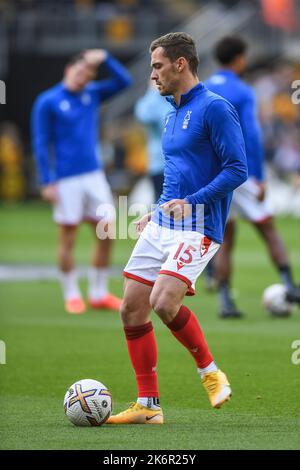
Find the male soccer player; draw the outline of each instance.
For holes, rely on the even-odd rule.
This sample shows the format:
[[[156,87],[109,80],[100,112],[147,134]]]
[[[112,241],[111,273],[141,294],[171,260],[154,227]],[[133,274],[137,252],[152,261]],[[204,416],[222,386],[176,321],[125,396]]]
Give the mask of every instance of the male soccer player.
[[[121,312],[130,357],[136,376],[138,391],[138,400],[129,409],[109,419],[108,424],[138,423],[153,424],[163,424],[163,414],[160,407],[156,367],[157,359],[156,341],[150,317],[152,307],[177,340],[192,354],[212,406],[218,408],[231,397],[231,389],[225,374],[218,369],[209,350],[196,316],[182,304],[185,294],[194,294],[195,282],[222,242],[224,228],[233,190],[247,179],[247,168],[243,138],[236,111],[226,100],[210,92],[199,80],[197,74],[198,58],[194,41],[187,33],[178,32],[168,34],[153,41],[150,48],[152,73],[151,78],[156,84],[161,95],[174,97],[169,99],[173,109],[167,114],[162,141],[165,163],[163,192],[151,219],[146,215],[136,224],[141,235],[124,272],[126,280]]]
[[[249,178],[246,182],[234,191],[230,215],[225,231],[224,242],[213,262],[215,273],[219,284],[220,306],[220,316],[224,318],[241,317],[242,313],[237,308],[230,292],[231,266],[231,259],[234,243],[235,224],[234,217],[236,212],[253,224],[265,242],[270,256],[274,264],[277,268],[286,287],[288,300],[295,302],[300,302],[300,289],[294,285],[287,253],[283,242],[273,223],[271,211],[265,199],[264,155],[260,127],[257,117],[257,107],[253,89],[238,77],[245,71],[247,44],[241,37],[229,36],[220,40],[215,47],[215,57],[223,68],[205,82],[209,90],[223,97],[233,104],[239,116],[245,142]]]
[[[131,78],[124,67],[103,49],[92,49],[73,57],[66,66],[62,82],[39,95],[34,104],[32,115],[32,133],[33,147],[42,189],[42,198],[54,204],[54,220],[59,226],[59,243],[58,250],[60,277],[65,303],[65,310],[73,315],[85,312],[85,304],[81,295],[74,264],[73,251],[78,225],[84,220],[90,221],[95,229],[98,220],[97,209],[101,203],[113,204],[112,194],[104,174],[98,153],[99,149],[98,135],[99,131],[99,107],[103,101],[118,93],[131,84]],[[89,302],[92,308],[119,310],[120,300],[108,292],[108,267],[112,241],[108,238],[104,240],[97,239],[89,275]],[[111,75],[107,80],[94,81],[99,64],[105,64]]]
[[[155,194],[155,202],[157,202],[161,194],[163,181],[164,169],[164,160],[161,145],[161,137],[165,122],[165,117],[171,106],[159,93],[154,82],[151,81],[147,91],[137,102],[135,108],[135,116],[137,120],[143,124],[147,133],[147,142],[149,163],[148,167],[148,171],[153,183]]]

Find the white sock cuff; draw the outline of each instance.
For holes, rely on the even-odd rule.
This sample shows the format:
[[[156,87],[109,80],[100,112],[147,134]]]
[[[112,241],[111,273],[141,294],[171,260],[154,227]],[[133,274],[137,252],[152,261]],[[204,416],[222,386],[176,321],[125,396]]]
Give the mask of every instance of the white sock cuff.
[[[74,269],[68,272],[63,272],[61,269],[59,272],[59,278],[63,291],[64,299],[67,300],[71,298],[80,298],[81,296],[80,290],[78,282],[78,273],[76,269]]]
[[[154,409],[160,409],[160,407],[159,398],[149,397],[138,397],[137,402],[138,403],[143,406],[149,408],[156,410]]]
[[[208,366],[202,369],[203,368],[197,368],[197,372],[200,374],[201,378],[202,378],[205,373],[214,372],[215,372],[219,369],[213,360]]]
[[[109,267],[99,267],[91,266],[88,271],[89,289],[89,297],[94,300],[98,300],[105,296],[108,292],[108,283]]]

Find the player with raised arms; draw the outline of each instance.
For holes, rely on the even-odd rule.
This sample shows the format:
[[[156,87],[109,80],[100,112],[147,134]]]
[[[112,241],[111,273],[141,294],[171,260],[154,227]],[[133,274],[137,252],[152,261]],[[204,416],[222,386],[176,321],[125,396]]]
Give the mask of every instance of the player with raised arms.
[[[99,152],[98,134],[99,130],[99,107],[102,102],[113,96],[131,84],[131,78],[126,69],[106,51],[101,49],[90,49],[71,58],[65,69],[63,81],[39,95],[34,104],[32,115],[32,135],[33,147],[38,169],[42,198],[54,205],[54,219],[59,227],[59,238],[58,253],[61,283],[64,297],[66,312],[73,314],[79,314],[84,312],[86,308],[79,287],[73,254],[78,225],[84,220],[91,222],[94,230],[100,218],[103,223],[113,221],[114,211],[107,214],[105,220],[96,213],[101,204],[110,205],[113,209],[113,198],[103,170]],[[91,266],[89,272],[89,303],[93,308],[119,310],[120,299],[108,292],[108,269],[112,244],[112,239],[101,240],[97,238]],[[103,63],[111,74],[107,80],[95,81],[97,69]]]

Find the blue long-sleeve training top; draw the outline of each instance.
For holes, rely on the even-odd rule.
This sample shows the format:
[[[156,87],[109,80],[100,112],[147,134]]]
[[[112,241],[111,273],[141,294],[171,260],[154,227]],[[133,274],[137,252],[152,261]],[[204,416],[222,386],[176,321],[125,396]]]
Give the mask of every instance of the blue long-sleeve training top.
[[[149,88],[144,96],[139,99],[136,104],[134,110],[136,119],[144,125],[147,132],[147,144],[149,160],[148,169],[149,172],[152,176],[164,172],[164,161],[161,143],[162,132],[164,128],[166,114],[171,109],[171,105],[162,97],[156,89]]]
[[[222,243],[225,226],[233,190],[247,180],[247,163],[246,159],[244,141],[237,113],[231,104],[221,97],[209,91],[203,83],[199,83],[185,94],[181,95],[181,100],[178,106],[172,98],[167,98],[173,106],[172,110],[167,114],[165,128],[163,133],[162,144],[165,160],[165,166],[163,192],[153,215],[152,220],[160,225],[172,228],[178,228],[176,224],[170,227],[170,219],[163,214],[159,206],[172,199],[186,199],[194,208],[198,205],[204,205],[202,233],[218,243]],[[193,212],[191,230],[199,230],[199,221],[194,219],[199,213]]]
[[[223,97],[231,103],[237,111],[244,136],[248,166],[248,170],[249,176],[253,177],[260,182],[264,180],[264,153],[262,139],[262,131],[257,116],[257,109],[255,93],[251,87],[240,79],[233,71],[227,70],[220,70],[208,79],[205,83],[209,90]]]
[[[131,84],[131,77],[125,68],[115,59],[108,55],[105,64],[111,75],[108,79],[91,82],[81,91],[75,93],[68,90],[63,82],[56,85],[38,96],[33,107],[31,121],[33,150],[37,165],[39,180],[42,186],[66,177],[78,175],[99,169],[102,165],[100,156],[98,135],[99,131],[99,106],[103,102]]]

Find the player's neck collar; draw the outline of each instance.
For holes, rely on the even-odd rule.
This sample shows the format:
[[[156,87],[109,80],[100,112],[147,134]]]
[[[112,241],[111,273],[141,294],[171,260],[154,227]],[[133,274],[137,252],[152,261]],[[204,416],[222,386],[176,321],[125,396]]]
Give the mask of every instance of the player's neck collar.
[[[65,82],[66,81],[62,81],[61,84],[62,87],[64,91],[70,94],[70,95],[74,95],[75,96],[80,95],[83,91],[83,89],[79,91],[74,91],[69,88]]]
[[[187,92],[181,95],[180,101],[179,105],[177,105],[173,97],[167,97],[166,99],[176,108],[178,108],[182,106],[192,99],[197,93],[198,95],[200,91],[201,92],[206,89],[205,85],[201,82],[198,83],[198,84],[193,87]]]

